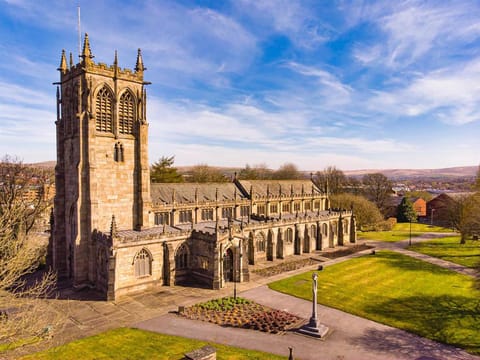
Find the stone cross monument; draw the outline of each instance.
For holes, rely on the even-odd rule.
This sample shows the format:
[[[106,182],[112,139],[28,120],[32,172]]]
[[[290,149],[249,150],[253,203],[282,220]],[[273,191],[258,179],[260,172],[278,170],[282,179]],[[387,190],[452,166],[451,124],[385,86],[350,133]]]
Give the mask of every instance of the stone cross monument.
[[[329,330],[327,326],[319,323],[317,316],[317,291],[318,275],[315,271],[312,275],[312,315],[310,319],[309,323],[301,327],[298,331],[302,334],[318,338],[322,338],[326,336]]]

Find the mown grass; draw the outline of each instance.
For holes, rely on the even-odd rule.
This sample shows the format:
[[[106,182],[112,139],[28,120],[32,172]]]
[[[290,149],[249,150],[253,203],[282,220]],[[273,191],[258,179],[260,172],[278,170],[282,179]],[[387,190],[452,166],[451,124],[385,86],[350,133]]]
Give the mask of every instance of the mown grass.
[[[476,354],[480,354],[480,292],[474,288],[474,282],[472,278],[395,252],[381,251],[374,255],[368,255],[326,268],[319,273],[318,302],[362,317],[412,332],[437,341],[457,346]],[[311,301],[311,271],[269,284],[272,289]],[[385,341],[386,334],[370,334],[363,339],[368,346],[375,346],[376,341],[372,341],[377,335],[379,344]]]
[[[378,241],[393,242],[408,239],[410,235],[410,223],[396,223],[391,231],[383,231],[359,232],[358,235],[359,239],[374,240]],[[424,233],[429,232],[452,232],[451,229],[435,226],[424,224],[416,223],[412,223],[412,238],[420,236]]]
[[[250,350],[242,349],[214,343],[145,331],[137,329],[125,328],[119,328],[73,342],[25,357],[22,359],[80,359],[85,360],[92,359],[166,359],[177,360],[182,359],[184,354],[208,344],[217,349],[217,359],[241,360],[254,359],[270,359],[275,360],[286,359],[286,357]]]
[[[412,245],[408,249],[431,256],[439,258],[472,268],[480,268],[480,241],[467,240],[465,244],[460,244],[460,236],[449,236],[451,237],[446,237],[423,242]]]

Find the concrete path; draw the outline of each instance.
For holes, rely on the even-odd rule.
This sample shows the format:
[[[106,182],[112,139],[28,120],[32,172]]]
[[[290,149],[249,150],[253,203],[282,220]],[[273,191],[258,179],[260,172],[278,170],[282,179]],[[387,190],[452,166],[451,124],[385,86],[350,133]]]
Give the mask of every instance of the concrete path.
[[[273,335],[251,330],[222,327],[210,323],[185,319],[173,314],[165,315],[135,324],[138,328],[146,330],[198,339],[287,356],[289,346],[294,347],[294,359],[313,360],[356,360],[367,359],[375,360],[379,359],[400,360],[471,360],[480,358],[469,354],[460,349],[445,345],[390,327],[334,309],[319,305],[318,309],[321,322],[329,327],[330,331],[325,340],[314,339],[291,332],[280,335]],[[311,302],[273,291],[266,286],[261,286],[241,293],[242,296],[273,308],[284,310],[307,319],[311,316]]]
[[[414,258],[457,272],[461,274],[475,277],[478,276],[478,272],[474,269],[470,268],[451,262],[406,249],[409,245],[409,238],[401,241],[393,242],[367,241],[366,243],[372,246],[379,250],[385,249],[395,251]],[[412,238],[411,242],[414,244],[438,238],[455,235],[455,233],[426,233],[421,236]]]

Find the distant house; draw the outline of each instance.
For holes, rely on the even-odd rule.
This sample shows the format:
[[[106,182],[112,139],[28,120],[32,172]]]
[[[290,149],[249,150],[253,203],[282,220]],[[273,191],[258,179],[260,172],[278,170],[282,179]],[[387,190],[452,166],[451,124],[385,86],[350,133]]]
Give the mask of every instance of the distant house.
[[[418,197],[416,198],[409,198],[410,202],[412,203],[413,207],[417,214],[417,217],[421,218],[425,218],[427,214],[427,206],[426,201],[422,198]]]
[[[426,215],[431,224],[441,225],[447,227],[451,226],[451,210],[453,207],[455,202],[454,198],[446,193],[442,193],[431,200],[427,202]]]
[[[450,193],[443,193],[437,196],[428,202],[427,203],[427,217],[428,221],[432,224],[448,227],[452,227],[452,212],[455,208],[455,204],[465,198],[471,195],[471,192],[454,192]]]

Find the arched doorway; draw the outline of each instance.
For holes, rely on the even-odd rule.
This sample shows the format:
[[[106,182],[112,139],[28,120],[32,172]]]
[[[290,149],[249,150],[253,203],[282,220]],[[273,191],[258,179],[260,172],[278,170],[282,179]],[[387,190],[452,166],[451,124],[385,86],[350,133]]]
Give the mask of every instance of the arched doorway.
[[[228,248],[225,252],[223,260],[223,270],[224,278],[225,282],[232,282],[233,280],[233,252],[231,248]]]

